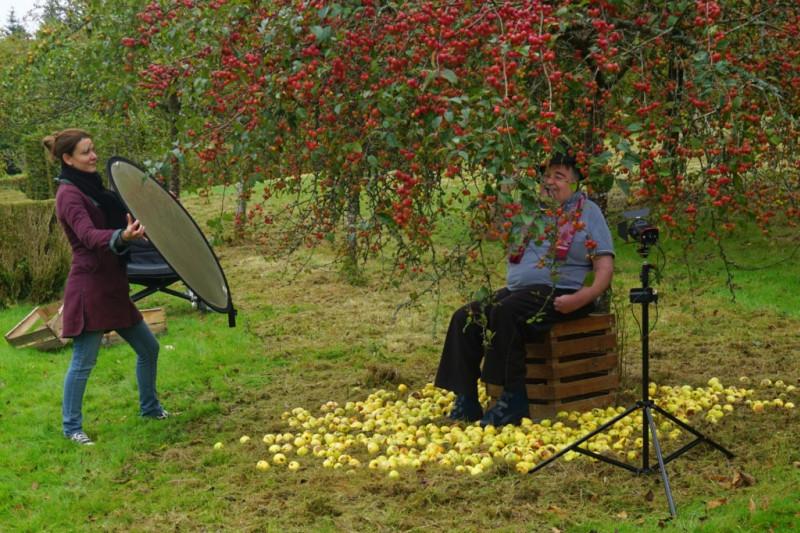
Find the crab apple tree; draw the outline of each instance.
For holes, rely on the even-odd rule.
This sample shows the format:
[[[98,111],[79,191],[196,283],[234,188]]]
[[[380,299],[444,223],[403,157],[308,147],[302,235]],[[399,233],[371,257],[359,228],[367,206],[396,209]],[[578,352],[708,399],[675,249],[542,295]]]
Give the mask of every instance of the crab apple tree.
[[[141,67],[139,89],[155,100],[169,93],[192,101],[176,151],[201,161],[212,183],[239,176],[240,194],[248,199],[252,182],[264,182],[264,199],[277,194],[288,200],[272,204],[251,198],[250,210],[240,212],[239,224],[266,225],[280,217],[293,222],[282,240],[287,247],[311,246],[344,233],[344,251],[352,261],[389,249],[398,269],[447,271],[476,259],[486,238],[516,243],[523,229],[548,239],[537,179],[541,163],[566,144],[574,149],[593,195],[604,205],[604,194],[617,184],[634,202],[650,204],[675,235],[706,235],[719,239],[748,217],[767,230],[774,221],[795,226],[798,219],[798,117],[800,62],[796,48],[800,6],[793,2],[570,0],[547,2],[538,0],[385,2],[380,0],[300,1],[171,0],[151,3],[140,13],[140,29],[122,41],[136,54],[152,46],[174,51]],[[432,237],[438,225],[454,217],[468,230],[452,251],[438,253]]]

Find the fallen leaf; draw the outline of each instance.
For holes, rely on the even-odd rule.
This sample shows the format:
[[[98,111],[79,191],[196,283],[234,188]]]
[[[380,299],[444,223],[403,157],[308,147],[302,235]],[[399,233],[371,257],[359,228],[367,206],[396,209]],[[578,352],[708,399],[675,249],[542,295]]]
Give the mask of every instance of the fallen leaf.
[[[649,490],[645,495],[645,500],[649,502],[653,501],[654,497],[654,494],[652,490]]]
[[[800,468],[800,461],[794,461],[793,464],[794,467],[799,468]]]
[[[554,533],[562,533],[562,530],[554,526],[554,527],[551,528],[551,532]]]
[[[757,506],[755,502],[752,498],[750,498],[749,503],[749,509],[750,513],[754,513],[757,509]]]
[[[726,504],[727,502],[727,498],[719,498],[721,499],[712,500],[708,502],[707,503],[706,508],[710,510],[721,506]]]
[[[31,486],[32,491],[33,490],[37,490],[39,487],[39,483],[37,482],[33,482]]]
[[[738,469],[734,474],[734,475],[731,481],[731,488],[738,488],[750,486],[754,485],[756,480],[753,476],[746,473]]]
[[[628,517],[628,515],[626,511],[620,511],[616,516],[621,519],[627,519]]]
[[[562,517],[566,516],[567,514],[565,510],[558,507],[558,506],[554,505],[550,505],[547,509],[547,511],[552,512]]]

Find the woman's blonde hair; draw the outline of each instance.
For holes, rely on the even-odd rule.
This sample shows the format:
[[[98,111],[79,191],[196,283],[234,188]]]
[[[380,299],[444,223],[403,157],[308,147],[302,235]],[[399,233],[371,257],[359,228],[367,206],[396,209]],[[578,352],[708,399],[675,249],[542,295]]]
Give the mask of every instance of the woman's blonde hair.
[[[78,143],[84,139],[91,138],[90,134],[83,130],[75,128],[69,128],[47,136],[42,139],[42,143],[48,155],[55,161],[59,163],[63,163],[63,154],[73,155]]]

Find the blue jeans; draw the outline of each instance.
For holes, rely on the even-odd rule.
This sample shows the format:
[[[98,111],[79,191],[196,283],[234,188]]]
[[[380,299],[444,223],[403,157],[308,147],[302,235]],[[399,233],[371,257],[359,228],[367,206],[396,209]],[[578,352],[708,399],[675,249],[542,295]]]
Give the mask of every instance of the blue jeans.
[[[96,363],[103,335],[103,331],[85,331],[73,339],[73,353],[71,362],[65,377],[62,410],[64,434],[68,436],[82,430],[82,406],[83,398],[89,376]],[[118,334],[130,344],[137,354],[136,373],[139,392],[140,414],[144,416],[155,416],[161,413],[162,408],[157,398],[156,387],[157,364],[159,349],[159,344],[143,320],[131,327],[117,330]]]

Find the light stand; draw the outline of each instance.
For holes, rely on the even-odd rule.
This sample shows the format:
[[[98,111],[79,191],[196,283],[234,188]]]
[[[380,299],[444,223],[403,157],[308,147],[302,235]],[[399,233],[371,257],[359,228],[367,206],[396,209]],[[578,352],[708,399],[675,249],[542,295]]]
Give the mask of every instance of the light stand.
[[[734,456],[731,452],[655,404],[649,395],[649,304],[657,301],[657,294],[649,284],[649,272],[654,267],[647,262],[648,246],[654,243],[658,230],[650,243],[646,238],[642,239],[638,252],[644,259],[640,275],[642,287],[630,290],[630,303],[642,305],[641,318],[642,374],[642,398],[621,413],[533,468],[530,473],[538,471],[572,450],[630,471],[636,474],[652,473],[656,468],[660,471],[664,486],[671,516],[675,517],[677,514],[665,465],[679,457],[698,444],[705,442],[720,451],[729,459]],[[581,446],[585,442],[608,429],[627,416],[638,410],[642,410],[642,466],[636,466],[599,454]],[[695,439],[664,458],[659,441],[653,416],[653,410],[695,436]],[[649,455],[649,440],[651,436],[658,465],[651,465]]]

